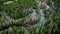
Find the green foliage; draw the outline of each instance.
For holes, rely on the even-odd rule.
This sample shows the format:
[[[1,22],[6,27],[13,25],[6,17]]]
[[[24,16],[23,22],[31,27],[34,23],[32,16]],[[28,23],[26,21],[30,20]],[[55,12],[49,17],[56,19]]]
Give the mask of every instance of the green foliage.
[[[28,7],[32,7],[30,6],[35,7],[37,6],[37,2],[36,4],[35,0],[16,0],[18,1],[12,0],[8,0],[10,1],[6,0],[4,1],[0,1],[1,5],[0,6],[1,9],[0,10],[5,11],[7,13],[8,13],[9,16],[15,19],[22,18],[30,14],[32,11],[30,12],[28,11]],[[8,4],[7,2],[11,1],[9,2],[12,2]]]
[[[46,22],[45,25],[41,27],[39,27],[38,26],[36,28],[31,28],[31,30],[29,30],[27,29],[31,33],[31,30],[32,30],[32,32],[33,34],[59,34],[60,33],[60,5],[59,5],[59,0],[54,0],[55,4],[54,5],[55,5],[55,7],[51,7],[52,10],[50,11],[50,14],[45,14],[46,15]],[[28,33],[26,32],[26,33]],[[51,3],[52,3],[52,2]],[[52,6],[52,5],[51,5]],[[56,8],[55,8],[56,7]],[[47,13],[47,12],[46,12]]]
[[[56,9],[54,9],[52,8],[52,10],[50,11],[50,14],[48,14],[46,13],[45,15],[46,15],[46,23],[44,24],[44,26],[39,27],[38,26],[34,28],[34,27],[33,28],[25,28],[25,27],[21,27],[21,26],[18,27],[18,26],[16,27],[16,26],[14,26],[12,27],[12,31],[8,32],[8,34],[60,34],[60,0],[53,0],[55,4],[54,3],[55,7],[54,8]],[[8,4],[4,6],[5,7],[4,10],[5,12],[7,12],[9,16],[10,15],[12,18],[21,18],[21,17],[24,17],[27,15],[31,12],[25,11],[27,7],[33,6],[34,7],[34,4],[35,2],[33,2],[31,0],[26,0],[26,1],[25,0],[18,0],[18,1],[15,1],[12,4]],[[0,7],[3,6],[3,4],[0,5]],[[2,10],[2,8],[0,8],[0,10]],[[50,2],[49,0],[48,1]],[[28,13],[28,14],[25,13]],[[51,6],[51,4],[50,5]],[[19,16],[19,15],[21,15]],[[31,2],[30,2],[31,1]],[[48,3],[49,4],[49,3]],[[55,7],[56,7],[56,8]],[[16,13],[16,14],[15,13]],[[17,16],[18,16],[18,17]]]

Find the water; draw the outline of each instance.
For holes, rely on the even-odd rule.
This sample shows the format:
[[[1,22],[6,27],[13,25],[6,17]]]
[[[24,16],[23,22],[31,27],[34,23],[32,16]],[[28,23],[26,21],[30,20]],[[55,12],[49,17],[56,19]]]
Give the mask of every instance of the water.
[[[46,4],[42,5],[44,6],[41,6],[42,7],[39,12],[40,14],[40,18],[38,23],[32,26],[35,26],[33,27],[44,25],[45,24],[44,21],[45,17],[44,16],[44,9],[47,10],[51,9],[49,8],[51,7]],[[39,5],[40,6],[40,2]],[[34,10],[34,12],[35,12],[35,11]]]
[[[42,24],[44,24],[44,10],[42,8],[40,11],[40,19],[39,23]]]
[[[44,9],[41,9],[40,11],[40,15],[39,13],[40,17],[39,22],[37,24],[33,25],[33,26],[37,27],[35,26],[40,26],[44,24]],[[35,12],[35,11],[34,10],[34,12]]]

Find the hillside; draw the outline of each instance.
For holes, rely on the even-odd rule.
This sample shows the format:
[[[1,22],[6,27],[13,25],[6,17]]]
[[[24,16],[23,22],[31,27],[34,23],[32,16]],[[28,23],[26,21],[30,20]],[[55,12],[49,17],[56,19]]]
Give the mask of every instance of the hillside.
[[[60,0],[0,0],[0,34],[60,34]],[[47,5],[49,6],[49,9],[47,10],[46,6],[47,7]],[[39,12],[43,10],[43,15],[42,12]],[[43,18],[41,17],[42,14]],[[36,23],[38,26],[36,26]],[[42,23],[44,23],[43,25]],[[43,18],[45,18],[43,19]],[[41,22],[41,21],[43,21]],[[37,23],[39,23],[37,24]],[[46,3],[46,4],[45,4]],[[40,21],[40,22],[39,22]],[[38,24],[39,24],[39,25]],[[40,26],[41,25],[41,26]]]

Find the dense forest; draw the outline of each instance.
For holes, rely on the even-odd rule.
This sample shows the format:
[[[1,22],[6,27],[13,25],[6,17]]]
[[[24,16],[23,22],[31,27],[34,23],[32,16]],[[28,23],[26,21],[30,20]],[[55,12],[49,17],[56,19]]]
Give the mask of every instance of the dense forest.
[[[0,0],[0,34],[60,34],[60,0]],[[37,27],[36,25],[37,23]],[[47,7],[47,8],[46,9],[46,7]],[[49,9],[48,10],[48,8],[49,8]],[[43,12],[42,13],[42,11],[43,11]]]

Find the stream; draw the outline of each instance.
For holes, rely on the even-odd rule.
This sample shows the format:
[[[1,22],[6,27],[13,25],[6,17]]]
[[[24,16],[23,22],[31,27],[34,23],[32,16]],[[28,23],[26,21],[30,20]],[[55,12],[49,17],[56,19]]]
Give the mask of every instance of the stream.
[[[39,22],[37,24],[33,25],[34,27],[38,26],[42,26],[40,25],[44,24],[44,18],[45,20],[44,13],[44,9],[41,9],[39,13],[40,13],[39,16],[40,14]],[[35,14],[35,11],[34,12]]]
[[[41,5],[41,9],[39,11],[40,19],[39,17],[39,22],[36,24],[32,26],[35,27],[39,26],[39,27],[45,24],[44,19],[45,21],[44,12],[45,9],[48,10],[50,9],[50,5],[49,7],[46,3],[45,5]],[[35,10],[32,11],[35,12]],[[40,5],[40,4],[39,3],[39,5]]]
[[[41,6],[44,8],[44,9],[39,9],[41,10],[39,10],[40,19],[39,17],[39,22],[36,24],[32,26],[35,27],[39,26],[39,27],[45,24],[44,19],[45,19],[44,15],[45,17],[44,12],[44,10],[45,9],[47,9],[47,11],[50,7],[47,5],[44,6],[46,7]],[[33,10],[33,14],[36,14],[36,10]],[[0,33],[2,32],[4,31],[0,31]],[[40,4],[39,3],[39,5],[40,5]],[[34,17],[34,16],[33,15],[33,17]]]

